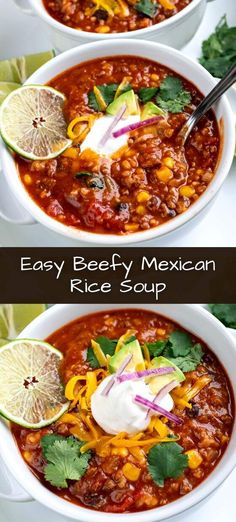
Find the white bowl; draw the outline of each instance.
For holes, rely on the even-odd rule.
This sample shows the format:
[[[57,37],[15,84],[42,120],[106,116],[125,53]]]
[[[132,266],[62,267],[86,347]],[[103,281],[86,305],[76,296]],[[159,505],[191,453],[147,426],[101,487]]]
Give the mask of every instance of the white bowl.
[[[190,4],[177,14],[164,21],[150,27],[133,31],[120,33],[103,34],[87,32],[68,27],[59,22],[49,15],[43,4],[43,0],[14,0],[17,5],[30,14],[36,15],[44,22],[45,26],[49,33],[49,36],[55,48],[60,51],[64,51],[83,43],[88,43],[94,41],[103,41],[104,39],[121,38],[142,38],[147,40],[151,40],[169,45],[176,48],[181,48],[193,37],[199,26],[205,12],[207,2],[212,0],[192,0]]]
[[[157,522],[170,518],[196,506],[214,492],[227,477],[236,465],[236,429],[234,428],[231,440],[222,458],[212,473],[196,488],[185,496],[165,506],[146,511],[129,514],[115,514],[98,512],[82,507],[77,506],[60,498],[42,485],[29,469],[22,458],[7,424],[2,421],[0,425],[0,454],[7,467],[14,477],[31,497],[60,514],[81,522],[118,522],[122,519],[126,522]],[[147,305],[82,305],[73,304],[69,305],[57,305],[46,311],[25,328],[19,337],[26,338],[37,338],[44,339],[58,329],[73,320],[84,315],[110,309],[139,308],[153,311],[164,315],[180,324],[189,331],[203,339],[220,360],[224,367],[231,381],[233,388],[234,396],[236,396],[236,384],[235,380],[236,368],[236,344],[229,331],[214,317],[206,310],[197,305],[161,305],[157,304]],[[26,497],[26,493],[22,493],[22,498]]]
[[[70,238],[92,243],[112,245],[125,245],[160,237],[175,231],[188,223],[190,226],[204,215],[204,210],[208,212],[210,204],[214,199],[229,171],[234,154],[235,140],[235,131],[234,118],[227,99],[224,95],[215,107],[215,113],[222,135],[222,149],[215,176],[206,190],[196,202],[190,206],[188,210],[165,223],[157,227],[127,235],[107,234],[96,234],[92,232],[77,229],[63,224],[48,216],[31,198],[20,179],[14,160],[6,146],[0,143],[0,150],[4,171],[8,184],[18,201],[35,220],[54,231]],[[177,51],[163,45],[139,40],[126,40],[122,39],[87,44],[63,53],[44,65],[27,80],[27,84],[44,84],[50,81],[53,77],[82,62],[93,59],[108,56],[131,55],[143,57],[159,62],[180,74],[197,86],[205,96],[214,86],[216,81],[202,66]],[[5,196],[3,190],[0,196],[0,215],[4,213],[2,209],[5,203]]]

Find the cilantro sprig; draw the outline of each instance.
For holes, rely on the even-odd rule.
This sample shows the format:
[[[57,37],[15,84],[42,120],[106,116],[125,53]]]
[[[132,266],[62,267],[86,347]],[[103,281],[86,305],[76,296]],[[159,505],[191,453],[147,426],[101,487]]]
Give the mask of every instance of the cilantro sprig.
[[[156,102],[159,107],[169,112],[173,113],[177,113],[182,112],[185,107],[190,104],[191,100],[191,95],[189,91],[185,90],[182,82],[179,78],[172,76],[167,76],[160,85],[159,91],[156,98]]]
[[[65,437],[61,435],[51,434],[49,435],[45,435],[41,440],[41,445],[43,456],[46,461],[46,465],[44,468],[44,472],[45,480],[49,482],[53,486],[60,488],[64,488],[68,487],[68,480],[79,480],[84,474],[86,472],[91,455],[89,451],[81,455],[80,448],[84,443],[72,437]]]
[[[97,88],[101,94],[103,99],[107,106],[111,103],[112,103],[115,97],[116,92],[118,88],[118,84],[114,83],[110,83],[112,84],[108,84],[98,85]],[[97,112],[101,112],[101,107],[100,107],[93,90],[90,90],[88,94],[88,104],[90,108]],[[120,93],[121,94],[122,94],[132,89],[132,86],[129,84],[125,85]]]
[[[202,54],[199,61],[214,77],[222,78],[233,64],[236,63],[236,27],[229,27],[227,21],[225,14],[220,20],[216,27],[214,32],[202,43]]]
[[[200,363],[203,355],[202,347],[200,343],[194,343],[191,338],[190,335],[185,332],[178,330],[174,330],[167,339],[162,340],[152,343],[146,343],[149,350],[151,357],[156,357],[162,355],[179,367],[183,372],[187,372],[195,370]]]
[[[236,304],[209,304],[208,306],[213,315],[219,319],[224,325],[231,328],[236,329]]]
[[[158,91],[158,87],[141,87],[138,92],[138,96],[142,103],[144,103],[144,104],[151,100],[157,93]]]
[[[184,471],[188,466],[188,459],[187,455],[183,454],[183,449],[180,445],[175,442],[167,442],[158,444],[152,447],[148,455],[148,470],[154,481],[159,487],[163,487],[165,479],[170,478],[177,478],[182,475]]]
[[[111,339],[105,336],[100,336],[95,339],[95,340],[99,345],[105,356],[107,355],[112,356],[114,355],[116,347],[118,340],[116,339]],[[92,368],[96,369],[100,367],[100,365],[92,348],[93,347],[89,347],[87,351],[87,361],[90,365]],[[124,344],[127,344],[131,342],[137,338],[134,336],[132,336],[126,340]]]
[[[152,1],[153,0],[139,0],[138,2],[134,4],[134,8],[139,12],[145,15],[150,18],[154,18],[156,16],[158,9],[158,5],[157,3]]]
[[[118,84],[112,83],[114,84],[106,84],[97,86],[106,104],[108,105],[113,101],[116,91],[118,87]],[[88,103],[89,107],[97,112],[101,112],[101,108],[98,103],[95,95],[93,90],[90,90],[88,94]]]

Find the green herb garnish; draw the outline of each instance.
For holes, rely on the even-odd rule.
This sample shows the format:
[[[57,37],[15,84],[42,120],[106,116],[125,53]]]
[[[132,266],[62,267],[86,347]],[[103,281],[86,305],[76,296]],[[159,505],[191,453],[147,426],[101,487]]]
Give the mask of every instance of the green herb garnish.
[[[158,88],[156,87],[143,87],[139,89],[138,94],[139,99],[145,104],[145,103],[149,101],[157,94],[158,90]]]
[[[81,171],[77,173],[73,176],[77,179],[81,178],[79,177],[88,176],[92,176],[93,174],[87,171]]]
[[[103,351],[104,355],[108,355],[113,356],[115,352],[115,349],[117,344],[117,340],[112,340],[107,337],[103,336],[98,336],[95,340],[100,346],[101,350]],[[92,368],[100,368],[100,365],[96,357],[92,348],[93,347],[89,347],[87,351],[87,360]]]
[[[179,78],[172,76],[167,76],[163,81],[160,86],[158,94],[156,98],[156,101],[159,107],[163,108],[162,109],[172,113],[177,113],[182,112],[185,106],[191,102],[191,95],[189,91],[185,90],[182,82]]]
[[[90,451],[83,454],[80,453],[80,449],[84,442],[78,440],[73,437],[65,437],[53,434],[42,437],[41,444],[43,455],[47,463],[44,469],[44,475],[46,480],[52,485],[58,488],[64,488],[68,487],[68,480],[78,480],[83,476],[87,469],[89,460],[91,456]]]
[[[167,344],[168,340],[168,339],[164,340],[160,340],[155,342],[150,343],[146,343],[148,349],[151,356],[152,357],[156,357],[160,356],[163,352]]]
[[[101,85],[97,86],[106,104],[109,105],[114,99],[116,91],[118,87],[118,84],[103,84],[105,85]],[[88,94],[88,104],[90,108],[97,112],[101,112],[101,108],[98,103],[93,90],[90,90]]]
[[[202,46],[202,54],[199,61],[214,77],[222,78],[226,74],[229,69],[236,61],[236,27],[229,27],[227,23],[226,16],[224,15],[219,22],[215,29],[215,32],[211,34],[207,40],[203,41]]]
[[[154,18],[156,16],[158,9],[158,4],[154,3],[150,0],[140,0],[136,3],[135,3],[133,7],[139,12],[140,12],[150,18]]]
[[[108,355],[112,357],[115,353],[116,346],[118,341],[117,339],[113,340],[105,336],[100,336],[95,339],[95,340],[99,345],[105,356]],[[87,361],[93,369],[94,368],[100,368],[100,365],[96,357],[92,348],[93,347],[89,347],[87,351]],[[136,340],[136,336],[130,336],[124,343],[125,345],[128,344],[133,341]]]
[[[162,355],[184,372],[194,371],[200,363],[203,355],[202,347],[200,343],[194,343],[188,333],[178,330],[174,330],[170,335],[168,339],[160,340],[156,342],[150,343],[146,343],[149,350],[151,357],[157,357]]]
[[[202,346],[199,342],[191,347],[188,353],[184,356],[170,357],[164,350],[164,356],[166,357],[185,373],[186,372],[194,371],[201,362],[203,354]]]
[[[167,442],[158,444],[152,447],[148,454],[148,470],[154,481],[159,487],[164,487],[164,480],[168,478],[176,478],[180,477],[188,466],[188,456],[183,454],[183,449],[180,445],[175,442]]]
[[[225,326],[236,329],[236,304],[211,304],[210,303],[209,308],[213,315],[217,317]]]

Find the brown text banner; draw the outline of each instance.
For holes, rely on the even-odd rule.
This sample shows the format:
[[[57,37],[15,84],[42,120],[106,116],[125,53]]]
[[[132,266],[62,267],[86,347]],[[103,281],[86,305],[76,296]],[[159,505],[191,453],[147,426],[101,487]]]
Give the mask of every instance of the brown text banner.
[[[161,302],[184,303],[221,302],[234,303],[236,294],[235,272],[236,264],[236,248],[152,248],[146,247],[138,248],[77,248],[0,248],[0,273],[1,303],[31,303],[36,302],[59,303],[148,303]]]

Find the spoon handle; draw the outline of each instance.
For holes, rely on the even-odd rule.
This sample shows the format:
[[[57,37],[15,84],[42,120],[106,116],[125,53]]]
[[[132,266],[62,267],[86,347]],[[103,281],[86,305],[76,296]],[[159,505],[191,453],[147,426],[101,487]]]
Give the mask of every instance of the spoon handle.
[[[188,120],[186,125],[187,129],[187,137],[200,118],[201,118],[224,93],[236,80],[236,64],[234,64],[227,73],[201,102],[192,114]]]

